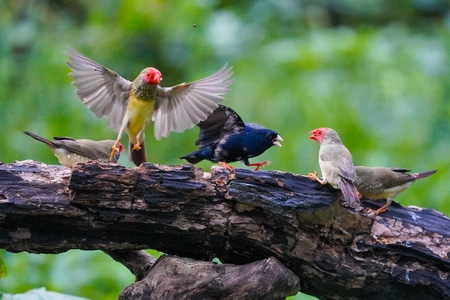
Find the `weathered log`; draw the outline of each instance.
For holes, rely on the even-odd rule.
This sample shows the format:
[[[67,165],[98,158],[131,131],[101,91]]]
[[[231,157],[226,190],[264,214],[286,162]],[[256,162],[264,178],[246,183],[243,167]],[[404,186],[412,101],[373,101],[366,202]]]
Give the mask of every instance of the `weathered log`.
[[[209,260],[215,257],[226,263],[246,264],[273,256],[300,277],[300,290],[323,299],[378,299],[382,298],[409,299],[441,299],[450,297],[450,220],[438,211],[411,207],[391,206],[388,212],[376,217],[366,207],[383,204],[364,200],[360,208],[354,209],[342,204],[337,191],[319,184],[304,176],[281,172],[238,170],[231,173],[215,167],[210,174],[189,165],[179,166],[167,166],[147,164],[131,169],[119,165],[90,163],[75,166],[72,172],[62,167],[30,163],[16,163],[0,166],[0,247],[12,251],[25,251],[43,253],[58,253],[69,249],[134,250],[153,248],[167,253],[196,259]]]
[[[288,295],[296,294],[299,288],[299,278],[273,257],[243,265],[217,264],[210,262],[202,262],[186,258],[162,256],[149,271],[146,277],[124,289],[119,298],[124,300],[143,299],[224,299],[230,300],[263,299],[283,300]]]

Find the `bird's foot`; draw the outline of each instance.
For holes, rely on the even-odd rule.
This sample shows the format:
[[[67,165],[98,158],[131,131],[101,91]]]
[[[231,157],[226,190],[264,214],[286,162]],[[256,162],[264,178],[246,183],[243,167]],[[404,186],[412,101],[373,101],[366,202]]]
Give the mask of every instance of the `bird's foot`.
[[[375,215],[379,215],[383,213],[388,210],[388,208],[384,206],[382,206],[382,207],[376,210],[374,210]]]
[[[318,182],[322,185],[326,185],[327,183],[327,182],[323,180],[318,177],[318,173],[319,172],[315,171],[312,173],[308,173],[308,177],[310,177],[314,180]]]
[[[264,162],[250,163],[245,165],[250,166],[256,166],[256,169],[255,167],[254,171],[258,171],[261,166],[262,168],[262,166],[270,164],[270,161],[262,161]]]
[[[120,147],[119,147],[116,145],[120,142],[118,140],[113,144],[112,149],[109,160],[112,161],[113,158],[116,151],[118,152],[120,151]]]
[[[132,151],[137,151],[141,150],[141,147],[139,142],[137,142],[137,143],[133,145]]]
[[[231,171],[234,169],[233,166],[229,165],[225,162],[218,162],[218,164],[219,164],[226,169],[226,170]]]

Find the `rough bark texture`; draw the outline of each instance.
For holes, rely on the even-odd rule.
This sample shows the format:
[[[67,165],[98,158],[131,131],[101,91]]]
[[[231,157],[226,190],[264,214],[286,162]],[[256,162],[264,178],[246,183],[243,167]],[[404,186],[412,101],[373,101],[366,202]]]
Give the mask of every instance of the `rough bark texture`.
[[[127,287],[121,294],[119,298],[124,300],[135,299],[231,299],[239,300],[250,299],[262,299],[283,300],[288,295],[296,294],[299,288],[299,281],[297,276],[283,265],[274,257],[238,266],[227,264],[218,265],[211,262],[206,262],[185,258],[162,256],[150,270],[145,278]]]
[[[281,172],[238,170],[231,173],[215,167],[210,174],[189,165],[179,166],[167,166],[147,164],[131,169],[119,165],[90,163],[75,166],[72,172],[66,168],[27,162],[0,166],[0,247],[12,252],[23,251],[42,253],[56,253],[72,249],[98,249],[106,251],[119,261],[128,259],[119,251],[153,248],[170,254],[208,261],[215,257],[228,264],[246,265],[249,271],[254,263],[264,265],[266,258],[274,257],[295,274],[283,285],[292,287],[300,277],[300,290],[323,299],[442,299],[450,297],[450,220],[438,211],[394,205],[382,216],[374,216],[366,207],[376,207],[384,204],[364,200],[360,208],[352,209],[343,205],[337,192],[304,176]],[[148,274],[161,274],[151,260],[146,269],[133,271],[139,279],[150,280]],[[211,263],[205,263],[205,270],[226,274],[239,266],[227,266],[219,272]],[[193,262],[181,260],[180,266]],[[128,263],[130,270],[138,264]],[[172,276],[167,272],[167,280]]]

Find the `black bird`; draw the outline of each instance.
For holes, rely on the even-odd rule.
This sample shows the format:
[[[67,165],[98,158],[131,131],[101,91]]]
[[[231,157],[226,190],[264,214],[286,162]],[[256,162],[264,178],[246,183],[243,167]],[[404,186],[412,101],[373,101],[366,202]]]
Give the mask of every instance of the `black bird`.
[[[269,163],[268,161],[253,163],[249,163],[249,158],[258,156],[272,146],[281,146],[280,141],[284,141],[279,134],[258,124],[252,123],[244,123],[240,116],[232,109],[221,104],[208,118],[197,125],[200,129],[199,137],[195,144],[201,148],[180,158],[194,164],[206,159],[220,164],[230,171],[234,168],[226,163],[242,160],[247,166],[256,166],[255,172],[261,167]]]

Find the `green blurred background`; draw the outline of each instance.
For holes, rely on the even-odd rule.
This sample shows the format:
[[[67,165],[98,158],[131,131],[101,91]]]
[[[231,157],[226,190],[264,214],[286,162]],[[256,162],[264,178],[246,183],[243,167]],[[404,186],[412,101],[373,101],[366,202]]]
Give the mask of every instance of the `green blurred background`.
[[[116,133],[106,126],[105,120],[97,119],[78,100],[70,83],[64,50],[70,45],[132,81],[144,67],[156,66],[164,76],[163,87],[208,76],[227,62],[235,67],[234,82],[224,104],[236,109],[244,120],[260,123],[280,133],[284,139],[283,148],[271,148],[258,159],[273,162],[264,170],[280,170],[303,174],[318,169],[317,155],[318,144],[308,139],[308,131],[318,127],[332,127],[338,131],[344,144],[352,151],[356,165],[403,167],[418,171],[438,169],[438,173],[416,183],[396,199],[399,203],[437,209],[450,217],[450,183],[450,19],[450,11],[447,0],[370,0],[309,0],[227,1],[213,0],[167,1],[131,0],[125,1],[18,1],[0,1],[0,117],[4,129],[0,131],[1,148],[0,161],[10,163],[16,160],[33,159],[56,165],[57,160],[47,148],[21,133],[28,130],[48,138],[55,136],[98,139],[115,139]],[[8,268],[8,277],[0,280],[0,292],[17,293],[42,286],[54,291],[96,299],[115,299],[121,290],[133,281],[133,276],[122,266],[100,251],[72,251],[57,255],[43,255],[1,252]],[[147,152],[149,161],[164,164],[180,164],[178,157],[193,150],[198,130],[192,129],[157,142],[147,128]],[[300,293],[291,299],[315,299]],[[119,162],[132,167],[124,154]],[[211,163],[203,162],[198,165],[209,170]]]

